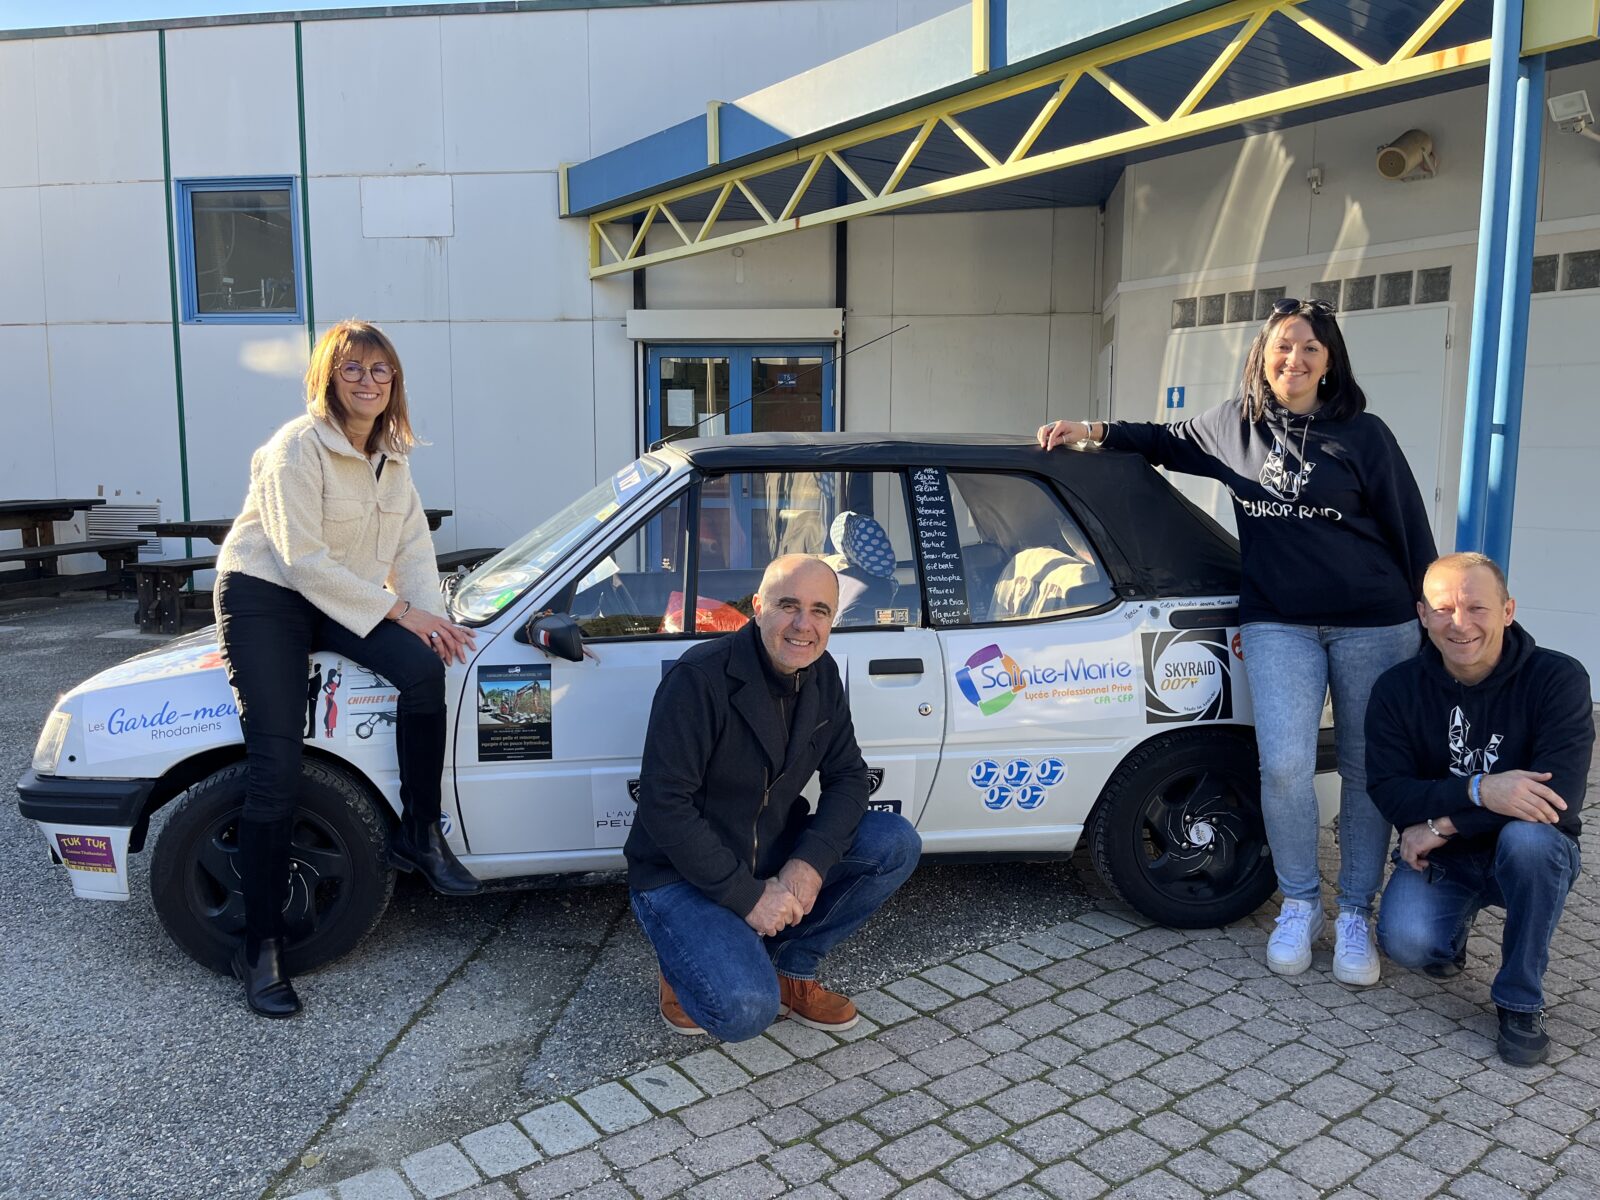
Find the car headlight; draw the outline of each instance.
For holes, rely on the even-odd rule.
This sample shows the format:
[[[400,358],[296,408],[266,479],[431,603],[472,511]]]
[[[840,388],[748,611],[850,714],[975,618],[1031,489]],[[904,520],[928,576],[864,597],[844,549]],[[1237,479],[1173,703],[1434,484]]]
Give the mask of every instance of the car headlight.
[[[71,713],[58,709],[51,712],[37,741],[33,757],[32,766],[35,772],[45,776],[55,773],[71,722]]]

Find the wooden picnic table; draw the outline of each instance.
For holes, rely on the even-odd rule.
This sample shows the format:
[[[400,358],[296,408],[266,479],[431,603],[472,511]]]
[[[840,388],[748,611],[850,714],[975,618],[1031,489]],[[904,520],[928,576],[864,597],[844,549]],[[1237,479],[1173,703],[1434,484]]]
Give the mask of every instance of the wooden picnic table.
[[[0,530],[21,530],[24,548],[54,545],[54,522],[71,520],[75,513],[106,504],[105,498],[58,498],[54,499],[22,499],[0,500]]]
[[[136,527],[141,531],[153,533],[161,537],[206,539],[218,546],[222,544],[231,528],[234,518],[177,520],[142,523]],[[437,531],[445,518],[453,515],[453,510],[429,508],[424,510],[431,531]]]

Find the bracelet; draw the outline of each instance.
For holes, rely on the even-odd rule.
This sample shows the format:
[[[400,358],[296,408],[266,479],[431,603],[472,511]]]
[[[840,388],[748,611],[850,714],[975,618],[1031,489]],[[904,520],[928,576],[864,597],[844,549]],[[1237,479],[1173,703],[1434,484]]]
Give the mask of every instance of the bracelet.
[[[1433,835],[1442,839],[1448,840],[1450,835],[1446,834],[1439,830],[1435,824],[1434,819],[1430,817],[1426,819],[1426,826]]]
[[[395,616],[388,618],[396,622],[400,621],[408,614],[412,607],[410,601],[403,601],[405,607]]]
[[[1469,796],[1474,805],[1481,808],[1483,804],[1481,796],[1481,786],[1484,776],[1482,772],[1472,775],[1469,786]]]

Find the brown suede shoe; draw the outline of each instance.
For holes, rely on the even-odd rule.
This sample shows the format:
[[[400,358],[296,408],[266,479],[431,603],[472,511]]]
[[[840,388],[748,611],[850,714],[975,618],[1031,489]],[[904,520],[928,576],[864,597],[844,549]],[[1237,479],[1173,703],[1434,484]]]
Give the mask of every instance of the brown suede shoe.
[[[664,1022],[678,1034],[689,1036],[703,1035],[705,1031],[686,1013],[677,999],[673,989],[663,976],[659,975],[659,1011]]]
[[[785,1016],[816,1029],[838,1032],[850,1029],[859,1022],[859,1014],[851,999],[828,990],[814,980],[799,980],[779,975],[780,993],[780,1017]]]

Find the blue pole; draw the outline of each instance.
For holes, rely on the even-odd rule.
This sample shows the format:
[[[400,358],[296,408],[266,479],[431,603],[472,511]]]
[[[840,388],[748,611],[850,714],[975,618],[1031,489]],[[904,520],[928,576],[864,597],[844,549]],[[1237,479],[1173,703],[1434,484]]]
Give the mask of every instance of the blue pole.
[[[1489,450],[1489,437],[1497,362],[1507,210],[1509,206],[1509,162],[1515,136],[1513,118],[1522,22],[1523,0],[1495,0],[1494,6],[1477,263],[1457,517],[1456,550],[1477,550],[1483,546]]]
[[[1525,60],[1520,66],[1515,105],[1515,142],[1512,155],[1510,200],[1503,274],[1504,284],[1499,325],[1499,346],[1487,480],[1484,551],[1509,571],[1525,368],[1527,331],[1531,294],[1531,269],[1537,213],[1545,81],[1545,59],[1542,54]]]

